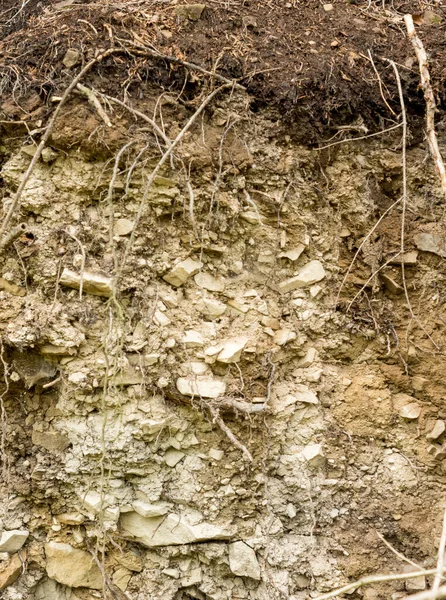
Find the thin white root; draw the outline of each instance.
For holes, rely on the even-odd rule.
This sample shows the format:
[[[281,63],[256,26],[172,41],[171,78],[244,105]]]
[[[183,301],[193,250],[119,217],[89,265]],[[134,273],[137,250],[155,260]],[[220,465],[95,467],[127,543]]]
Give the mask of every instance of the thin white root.
[[[416,32],[412,17],[413,16],[407,13],[404,17],[409,39],[413,45],[419,64],[421,83],[421,87],[423,91],[426,104],[426,132],[428,141],[429,149],[440,178],[442,191],[446,199],[446,169],[439,149],[437,137],[435,131],[435,121],[436,103],[430,80],[430,75],[427,63],[428,61],[426,52],[422,43]]]
[[[76,87],[78,91],[84,95],[87,99],[89,103],[93,106],[101,118],[108,127],[112,127],[112,124],[107,114],[103,108],[97,96],[94,91],[83,85],[78,83]]]
[[[213,420],[227,436],[234,446],[240,450],[249,462],[253,462],[253,458],[251,454],[248,450],[235,436],[220,416],[219,411],[213,407],[209,407]]]

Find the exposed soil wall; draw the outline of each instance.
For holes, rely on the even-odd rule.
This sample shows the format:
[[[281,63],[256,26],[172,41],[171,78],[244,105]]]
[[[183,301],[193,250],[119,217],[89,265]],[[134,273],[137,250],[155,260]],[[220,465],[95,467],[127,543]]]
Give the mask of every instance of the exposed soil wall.
[[[94,97],[77,87],[61,109],[45,147],[30,174],[3,241],[0,278],[1,383],[0,592],[5,600],[114,598],[168,600],[281,599],[308,600],[372,572],[386,573],[413,570],[392,552],[381,537],[423,569],[435,568],[444,505],[444,378],[445,280],[444,197],[423,137],[423,97],[416,91],[417,69],[398,19],[403,9],[419,14],[421,35],[432,32],[433,53],[442,54],[437,42],[444,33],[442,8],[373,6],[337,2],[327,11],[318,2],[280,8],[252,5],[206,6],[197,20],[172,7],[144,5],[49,7],[34,5],[4,25],[3,72],[16,65],[18,88],[4,78],[0,149],[3,222],[67,84],[94,54],[89,37],[82,47],[79,17],[114,43],[121,34],[116,20],[140,25],[144,13],[149,34],[176,41],[162,60],[149,55],[149,40],[133,38],[143,49],[113,54],[97,63],[82,81]],[[357,19],[389,26],[385,54],[400,61],[410,132],[403,141],[393,73],[379,62],[383,96],[376,79],[356,84],[339,61],[312,63],[313,52],[301,55],[313,83],[299,83],[309,98],[307,105],[282,92],[289,73],[275,79],[247,77],[247,63],[239,63],[247,45],[265,55],[272,30],[278,42],[270,62],[262,54],[258,70],[283,67],[281,28],[301,8],[300,39],[325,40],[325,52],[339,51],[324,36],[324,19],[332,19],[343,38],[361,44],[342,29]],[[35,87],[29,86],[31,56],[20,57],[18,37],[57,26],[61,50],[34,73]],[[396,600],[432,584],[430,577],[359,588],[347,597]],[[229,21],[245,33],[232,51],[242,71],[233,73],[223,47]],[[442,74],[435,59],[431,64],[438,97],[440,149],[446,144],[442,123]],[[217,86],[234,77],[241,78],[213,96],[184,134],[182,129]],[[404,221],[402,143],[407,145],[407,203]],[[170,59],[196,61],[207,71],[221,63],[220,78]],[[151,174],[176,138],[179,142],[153,178]],[[389,132],[367,138],[368,133],[393,126]]]

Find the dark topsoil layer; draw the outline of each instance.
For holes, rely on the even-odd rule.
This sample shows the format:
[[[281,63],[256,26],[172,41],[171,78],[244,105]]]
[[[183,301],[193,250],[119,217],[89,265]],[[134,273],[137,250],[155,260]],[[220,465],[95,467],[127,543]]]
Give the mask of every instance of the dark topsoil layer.
[[[419,88],[419,71],[413,48],[407,39],[403,16],[407,11],[414,16],[418,33],[429,53],[429,66],[440,112],[446,107],[446,5],[441,1],[330,0],[319,0],[208,0],[200,18],[196,21],[178,17],[176,7],[185,1],[122,0],[118,2],[95,0],[30,0],[22,7],[22,0],[0,0],[2,8],[0,16],[0,120],[44,120],[52,110],[51,95],[60,95],[81,67],[100,50],[120,45],[124,51],[106,58],[85,77],[84,83],[101,80],[101,90],[122,98],[124,87],[131,98],[137,98],[142,89],[182,90],[182,100],[191,101],[202,91],[202,83],[207,77],[176,64],[137,51],[132,44],[154,48],[162,54],[193,62],[239,82],[248,89],[253,111],[266,107],[284,124],[288,133],[308,143],[314,143],[338,126],[364,123],[371,132],[393,125],[401,111],[393,69],[387,59],[397,62],[403,84],[408,116],[415,142],[421,140],[425,103]],[[82,51],[82,62],[69,70],[62,62],[68,47]]]

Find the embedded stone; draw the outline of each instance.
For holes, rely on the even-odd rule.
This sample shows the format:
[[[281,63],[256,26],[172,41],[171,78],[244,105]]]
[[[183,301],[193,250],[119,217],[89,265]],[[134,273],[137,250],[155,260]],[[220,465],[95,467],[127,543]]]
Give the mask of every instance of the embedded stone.
[[[324,268],[321,262],[317,260],[313,260],[306,264],[300,271],[298,275],[288,279],[278,284],[278,291],[281,293],[286,293],[293,290],[310,286],[322,280],[326,275]]]
[[[417,402],[413,402],[406,405],[401,408],[399,412],[400,416],[405,419],[410,420],[417,420],[421,413],[421,407]]]
[[[242,337],[233,338],[223,343],[223,348],[219,353],[217,357],[217,361],[223,363],[232,363],[240,361],[241,354],[248,341],[248,338],[241,336]]]
[[[114,223],[114,227],[113,229],[114,235],[125,236],[129,234],[133,231],[134,225],[134,221],[124,218],[118,220]]]
[[[193,21],[197,21],[201,18],[202,13],[206,6],[205,4],[184,4],[175,6],[175,13],[178,17],[188,19]]]
[[[431,432],[426,435],[427,439],[431,440],[435,440],[437,439],[445,432],[446,428],[445,422],[441,420],[437,420],[435,423],[433,428]]]
[[[185,453],[180,451],[173,448],[169,448],[166,452],[164,456],[165,461],[168,466],[173,468],[173,467],[183,459],[185,455]]]
[[[225,287],[225,283],[223,278],[217,278],[208,273],[200,272],[195,275],[194,280],[197,285],[201,288],[216,292],[223,292]]]
[[[299,361],[298,366],[302,368],[306,368],[312,365],[312,363],[316,360],[318,353],[316,349],[312,347],[307,350],[307,351],[304,358],[303,358]]]
[[[309,388],[304,385],[298,384],[293,389],[293,395],[296,399],[297,402],[308,404],[318,404],[319,402],[317,395],[312,392]]]
[[[280,346],[282,346],[293,340],[297,337],[295,332],[285,329],[280,329],[274,333],[273,339],[274,343]]]
[[[88,552],[76,549],[68,544],[51,541],[45,545],[46,565],[46,570],[49,577],[62,584],[71,587],[83,587],[100,590],[103,586],[103,582],[102,575],[99,568],[95,562],[93,556]]]
[[[73,68],[75,66],[80,62],[81,58],[81,52],[75,49],[71,48],[69,48],[66,53],[62,61],[65,67],[69,68]]]
[[[245,211],[240,214],[241,218],[247,222],[254,225],[262,224],[262,221],[260,216],[261,215],[254,211]]]
[[[22,548],[22,547],[29,535],[29,532],[26,530],[11,530],[9,531],[5,531],[1,534],[0,539],[0,552],[15,553]]]
[[[179,263],[166,275],[163,278],[165,281],[176,287],[183,285],[189,278],[197,273],[202,268],[203,264],[199,261],[191,258],[187,258],[187,259]]]
[[[159,504],[153,504],[145,502],[142,500],[135,500],[132,504],[133,509],[139,514],[143,517],[153,518],[154,517],[159,517],[165,515],[168,511],[167,507],[163,505]]]
[[[260,580],[261,578],[260,566],[257,560],[255,551],[243,541],[238,541],[229,545],[229,565],[231,572],[235,575],[243,577],[249,577],[256,580]]]
[[[179,392],[186,396],[197,396],[205,398],[217,398],[225,393],[226,388],[226,384],[221,381],[212,379],[195,377],[196,378],[183,378],[181,377],[177,379],[176,385]]]
[[[204,342],[202,335],[198,332],[194,330],[190,330],[186,331],[183,337],[183,343],[184,343],[186,347],[198,347],[203,346]]]
[[[203,299],[198,302],[197,305],[198,310],[204,315],[211,318],[217,318],[224,314],[227,308],[226,304],[220,301],[208,298],[209,299]]]
[[[305,249],[305,245],[303,244],[298,244],[296,247],[279,253],[279,257],[282,258],[287,258],[292,261],[296,261],[301,255]]]
[[[302,455],[304,458],[311,466],[316,467],[322,466],[325,462],[325,458],[321,444],[308,444],[302,451]]]
[[[122,514],[120,521],[121,528],[124,532],[133,536],[137,542],[147,547],[155,547],[188,544],[205,541],[214,540],[223,540],[230,539],[233,532],[229,529],[207,523],[201,523],[194,525],[190,524],[184,516],[175,514],[154,518],[145,518],[135,512],[130,512]]]
[[[432,253],[438,255],[442,257],[446,257],[446,251],[444,247],[444,242],[443,238],[437,235],[426,233],[419,233],[414,236],[414,240],[415,244],[419,250]]]
[[[20,554],[16,554],[12,555],[9,560],[6,564],[0,566],[0,591],[4,590],[15,582],[24,571],[23,566],[27,558],[25,549]]]

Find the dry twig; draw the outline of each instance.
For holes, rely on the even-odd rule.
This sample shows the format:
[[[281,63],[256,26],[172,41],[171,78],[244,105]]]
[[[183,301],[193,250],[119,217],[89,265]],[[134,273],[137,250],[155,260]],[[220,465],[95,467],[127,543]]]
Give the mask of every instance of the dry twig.
[[[437,138],[435,131],[435,120],[436,104],[433,90],[430,81],[430,75],[427,62],[428,62],[426,52],[422,43],[416,33],[412,17],[413,16],[407,13],[404,17],[409,39],[413,46],[419,63],[421,82],[421,87],[423,90],[426,103],[426,133],[428,141],[429,149],[440,177],[442,192],[446,198],[446,172],[444,163],[439,148]]]

